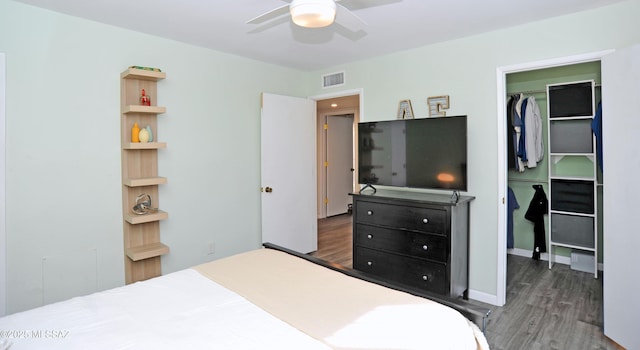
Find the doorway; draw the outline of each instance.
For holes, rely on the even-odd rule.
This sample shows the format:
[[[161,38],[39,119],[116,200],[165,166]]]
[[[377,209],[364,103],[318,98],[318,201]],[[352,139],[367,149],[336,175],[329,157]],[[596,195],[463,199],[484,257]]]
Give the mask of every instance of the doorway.
[[[354,191],[357,185],[357,170],[355,166],[357,159],[355,139],[356,140],[357,125],[360,119],[361,101],[361,91],[352,91],[332,96],[323,96],[315,97],[317,105],[317,158],[318,180],[317,197],[318,219],[348,213],[351,198],[348,194]],[[336,177],[340,177],[341,181],[336,181]],[[339,153],[339,158],[334,156]]]
[[[325,185],[324,209],[327,217],[336,216],[350,212],[352,200],[350,194],[354,189],[354,152],[353,133],[354,127],[353,118],[353,114],[335,115],[325,115],[324,131],[325,145],[324,159]]]
[[[496,71],[497,75],[497,88],[498,104],[497,123],[499,139],[498,144],[499,153],[498,158],[499,203],[498,218],[499,222],[498,229],[498,244],[497,285],[496,300],[490,303],[500,306],[506,304],[507,262],[507,205],[506,201],[507,197],[508,180],[507,161],[507,147],[506,143],[507,135],[506,123],[505,122],[507,97],[508,92],[507,85],[507,75],[564,66],[575,65],[590,62],[597,62],[612,51],[603,51],[599,52],[562,58],[503,67],[498,67]],[[521,207],[525,204],[525,210],[527,201],[520,202]]]

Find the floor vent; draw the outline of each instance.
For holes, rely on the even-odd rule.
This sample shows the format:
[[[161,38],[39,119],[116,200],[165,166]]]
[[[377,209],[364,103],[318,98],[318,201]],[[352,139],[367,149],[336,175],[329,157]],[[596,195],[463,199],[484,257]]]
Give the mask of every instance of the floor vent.
[[[334,73],[323,75],[322,87],[325,88],[333,87],[343,85],[345,84],[345,73],[343,72],[337,72],[339,73]]]

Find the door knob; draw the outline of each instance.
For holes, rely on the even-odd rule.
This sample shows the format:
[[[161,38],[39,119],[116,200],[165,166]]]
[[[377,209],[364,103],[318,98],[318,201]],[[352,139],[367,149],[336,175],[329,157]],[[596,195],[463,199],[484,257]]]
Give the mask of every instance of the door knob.
[[[266,187],[265,190],[265,192],[270,193],[274,190],[270,187]]]

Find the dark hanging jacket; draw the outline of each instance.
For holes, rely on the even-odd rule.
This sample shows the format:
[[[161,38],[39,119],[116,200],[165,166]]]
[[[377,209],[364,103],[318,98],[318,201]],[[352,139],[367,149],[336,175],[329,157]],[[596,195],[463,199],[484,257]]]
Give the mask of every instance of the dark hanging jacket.
[[[536,260],[540,259],[540,253],[546,252],[545,233],[544,215],[548,213],[548,199],[541,185],[533,185],[535,193],[525,214],[525,219],[534,222],[534,245],[532,258]]]

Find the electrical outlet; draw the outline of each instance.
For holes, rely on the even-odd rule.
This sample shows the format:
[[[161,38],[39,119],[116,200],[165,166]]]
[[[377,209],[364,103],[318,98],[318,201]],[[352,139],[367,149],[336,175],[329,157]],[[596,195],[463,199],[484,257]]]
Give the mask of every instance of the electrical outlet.
[[[215,244],[212,242],[211,241],[208,245],[208,250],[207,255],[211,255],[215,254]]]

